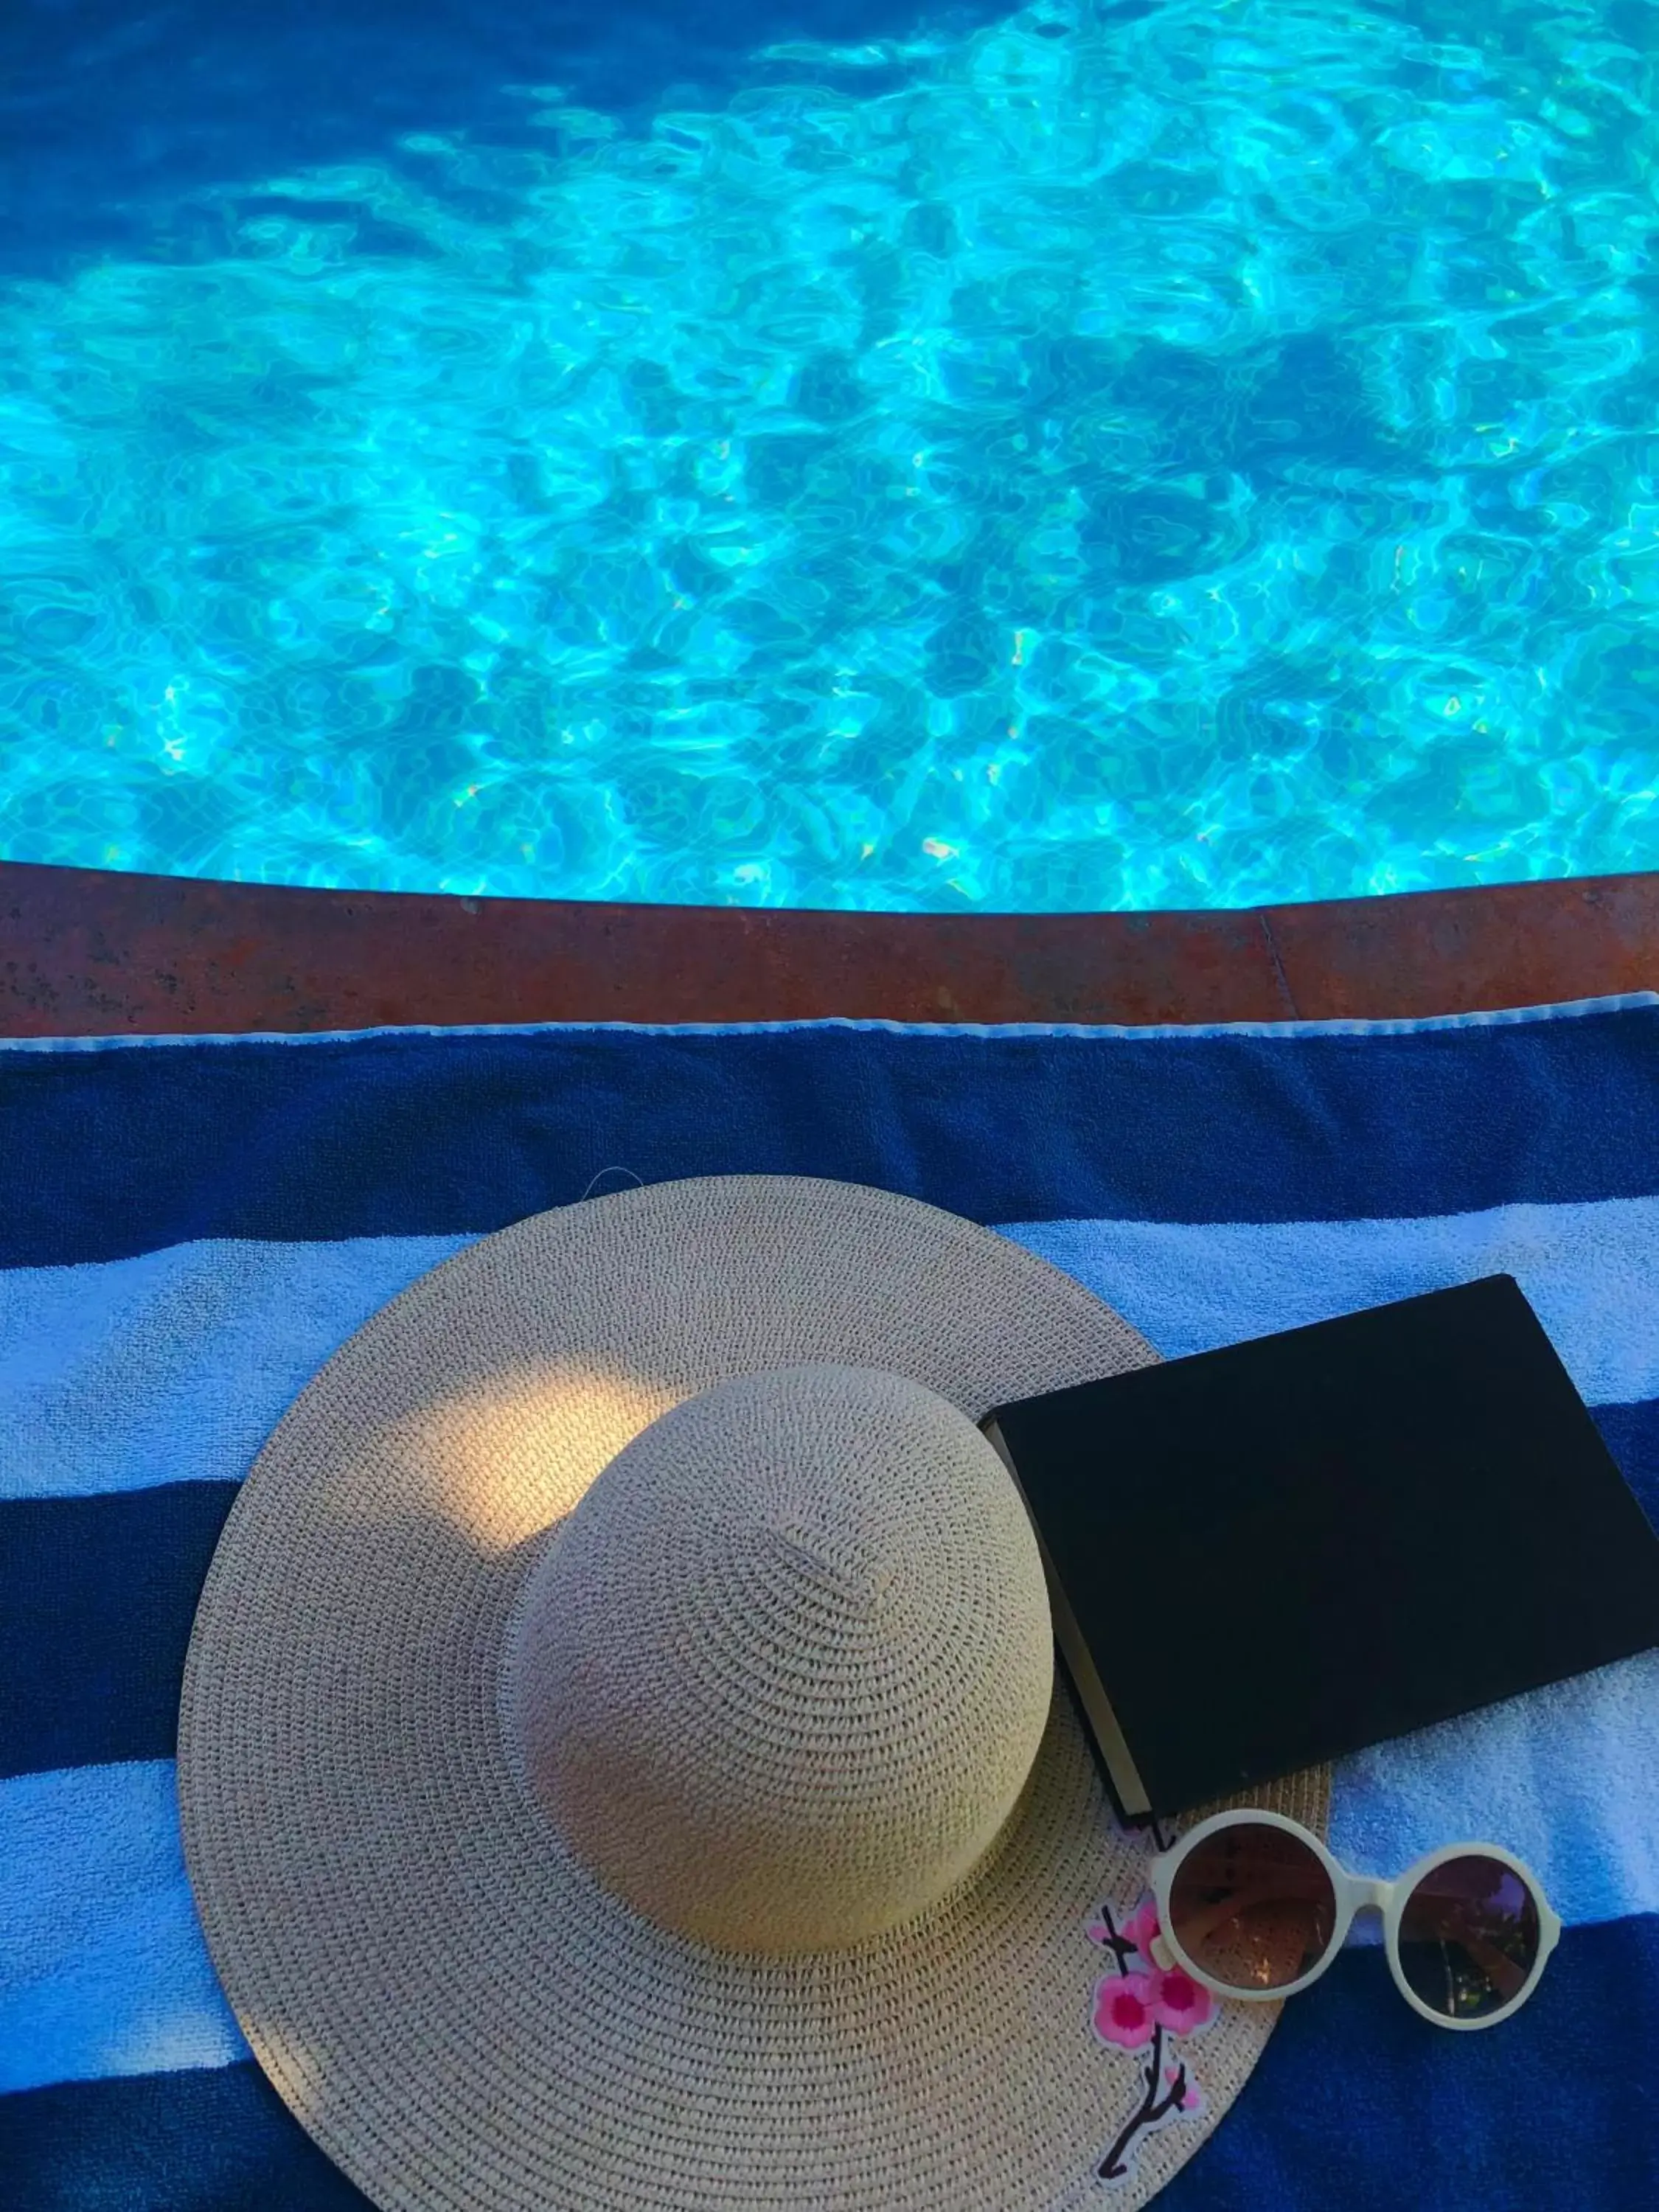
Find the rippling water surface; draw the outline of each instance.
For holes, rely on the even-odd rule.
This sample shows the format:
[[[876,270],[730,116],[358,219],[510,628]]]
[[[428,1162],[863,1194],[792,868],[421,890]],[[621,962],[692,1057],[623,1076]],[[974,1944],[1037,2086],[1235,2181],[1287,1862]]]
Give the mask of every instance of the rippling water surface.
[[[893,0],[801,0],[790,18],[645,0],[562,6],[93,6],[10,0],[0,56],[0,853],[15,858],[319,884],[804,906],[1045,909],[1230,904],[1659,866],[1659,6],[1652,0],[1347,6],[1333,0],[1042,0],[1023,11],[922,15]]]

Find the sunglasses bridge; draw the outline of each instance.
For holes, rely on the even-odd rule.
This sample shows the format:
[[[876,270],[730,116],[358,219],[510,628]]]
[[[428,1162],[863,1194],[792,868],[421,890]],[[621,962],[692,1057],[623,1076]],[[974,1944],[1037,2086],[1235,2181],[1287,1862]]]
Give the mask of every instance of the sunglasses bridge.
[[[1346,1881],[1348,1900],[1355,1912],[1374,1907],[1380,1911],[1385,1911],[1390,1896],[1396,1885],[1388,1881],[1350,1875]]]

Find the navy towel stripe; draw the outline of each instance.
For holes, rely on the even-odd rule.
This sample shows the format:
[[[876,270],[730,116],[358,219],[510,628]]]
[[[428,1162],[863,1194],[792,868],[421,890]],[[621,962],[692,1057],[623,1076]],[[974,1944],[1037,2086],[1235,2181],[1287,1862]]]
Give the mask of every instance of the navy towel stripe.
[[[21,1693],[0,1698],[0,1776],[105,1762],[173,1756],[184,1662],[196,1606],[222,1527],[240,1486],[228,1480],[178,1483],[85,1497],[0,1501],[0,1680],[20,1686]]]
[[[1659,2203],[1659,2083],[1629,2057],[1659,2046],[1659,1918],[1649,1917],[1568,1931],[1534,1999],[1512,2021],[1487,2034],[1453,2036],[1419,2021],[1396,1996],[1379,1951],[1346,1951],[1315,1990],[1290,2002],[1243,2098],[1158,2200],[1170,2212],[1533,2212],[1573,2205],[1639,2208]],[[0,2173],[8,2177],[8,2201],[39,2212],[365,2212],[368,2201],[322,2156],[252,2063],[64,2085],[0,2099]]]
[[[175,1749],[177,1707],[193,1613],[217,1537],[237,1489],[235,1482],[202,1481],[86,1496],[0,1501],[0,1680],[24,1686],[23,1694],[0,1699],[0,1776],[100,1762],[171,1757]],[[1593,1416],[1650,1516],[1659,1525],[1659,1401],[1638,1406],[1595,1407]]]
[[[3,2202],[27,2212],[372,2212],[370,2203],[312,2142],[253,2063],[66,2084],[0,2098],[0,2174],[8,2179]]]
[[[1083,1217],[1242,1222],[1456,1213],[1507,1203],[1636,1196],[1653,1192],[1652,1103],[1659,1072],[1659,1006],[1364,1034],[939,1033],[842,1024],[716,1032],[559,1029],[0,1052],[0,1156],[29,1166],[11,1182],[0,1224],[0,1265],[108,1260],[208,1236],[294,1239],[484,1231],[583,1194],[596,1174],[619,1165],[643,1181],[716,1172],[794,1172],[884,1184],[985,1223]]]
[[[1640,1404],[1597,1407],[1590,1409],[1605,1443],[1645,1510],[1650,1522],[1659,1531],[1659,1401],[1650,1401]]]
[[[1163,2212],[1565,2212],[1567,2207],[1632,2212],[1659,2204],[1659,2080],[1646,2059],[1659,2045],[1659,1917],[1644,1916],[1567,1931],[1528,2006],[1489,2032],[1456,2035],[1420,2021],[1398,1996],[1380,1949],[1347,1950],[1315,1989],[1289,2002],[1244,2094],[1196,2157],[1156,2201]]]

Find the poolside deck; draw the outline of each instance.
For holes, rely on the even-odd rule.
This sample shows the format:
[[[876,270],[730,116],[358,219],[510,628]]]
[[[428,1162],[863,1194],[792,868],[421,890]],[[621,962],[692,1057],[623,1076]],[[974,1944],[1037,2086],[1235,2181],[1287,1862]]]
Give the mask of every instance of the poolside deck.
[[[1238,910],[1088,915],[921,915],[638,906],[303,890],[0,863],[0,1036],[211,1033],[557,1020],[689,1022],[844,1017],[949,1022],[1055,1021],[1130,1024],[1428,1016],[1659,988],[1659,872]]]

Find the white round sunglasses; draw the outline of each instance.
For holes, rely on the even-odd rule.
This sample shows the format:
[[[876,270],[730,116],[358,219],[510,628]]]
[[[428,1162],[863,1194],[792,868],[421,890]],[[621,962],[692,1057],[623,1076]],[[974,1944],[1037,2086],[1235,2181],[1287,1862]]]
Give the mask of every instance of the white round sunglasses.
[[[1358,1911],[1379,1910],[1389,1966],[1401,1996],[1423,2017],[1443,2027],[1474,2031],[1510,2017],[1533,1993],[1561,1929],[1533,1871],[1512,1854],[1490,1843],[1461,1843],[1431,1852],[1392,1882],[1360,1877],[1343,1868],[1316,1835],[1296,1821],[1262,1808],[1218,1813],[1200,1823],[1152,1862],[1149,1872],[1160,1930],[1155,1948],[1217,1996],[1247,2002],[1275,2002],[1308,1988],[1331,1966]]]

